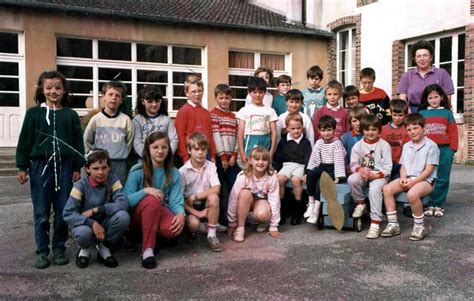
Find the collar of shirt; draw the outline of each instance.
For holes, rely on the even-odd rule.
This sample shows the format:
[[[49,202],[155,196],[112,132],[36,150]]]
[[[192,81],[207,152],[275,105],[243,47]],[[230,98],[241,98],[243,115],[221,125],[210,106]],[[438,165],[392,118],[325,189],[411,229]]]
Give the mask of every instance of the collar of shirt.
[[[319,88],[315,89],[308,87],[308,91],[311,93],[319,93],[321,91],[322,87],[320,86]]]
[[[91,187],[94,188],[98,187],[99,186],[105,186],[105,184],[96,182],[91,176],[88,176],[88,181]],[[109,179],[105,180],[108,181],[108,180]]]
[[[219,106],[216,106],[217,109],[223,112],[227,112],[226,113],[230,112],[230,110],[226,110],[222,108],[218,105]]]
[[[186,168],[189,169],[193,170],[199,173],[202,173],[205,169],[208,163],[208,162],[206,159],[202,167],[199,169],[194,168],[191,162],[191,159],[189,159],[185,164]]]
[[[303,137],[303,134],[301,134],[299,138],[295,139],[291,137],[290,133],[288,133],[287,136],[287,140],[288,142],[292,140],[296,142],[298,144],[299,144]]]
[[[399,126],[397,126],[392,122],[390,122],[389,125],[390,127],[395,129],[402,128],[404,125],[403,124]]]
[[[433,73],[434,73],[434,68],[435,67],[431,66],[430,70],[428,70],[425,74],[425,78],[426,76],[427,75]],[[421,75],[419,71],[419,69],[420,68],[416,67],[416,74],[418,74],[421,78]]]
[[[368,141],[364,136],[364,142],[367,144],[372,144],[370,145],[375,144],[381,139],[379,138],[378,138],[374,141]]]
[[[101,111],[103,115],[104,115],[108,118],[113,118],[117,117],[120,113],[120,109],[115,115],[110,115],[105,112],[105,108],[103,109],[101,110],[103,111]]]
[[[198,104],[196,104],[190,100],[188,99],[187,98],[187,103],[191,105],[191,106],[195,108],[196,106],[197,108]]]
[[[412,139],[410,142],[411,142],[409,146],[415,150],[416,151],[420,150],[422,148],[426,145],[426,137],[427,139],[426,135],[421,142],[417,144],[414,143]]]
[[[327,108],[333,111],[337,111],[341,109],[342,105],[341,107],[341,104],[339,104],[335,107],[332,107],[328,102],[326,105]]]
[[[351,133],[353,137],[363,135],[359,132],[355,132],[354,128],[353,130],[352,128]]]
[[[440,107],[442,106],[435,108],[433,108],[429,106],[426,108],[429,110],[437,110],[444,109],[444,107]]]

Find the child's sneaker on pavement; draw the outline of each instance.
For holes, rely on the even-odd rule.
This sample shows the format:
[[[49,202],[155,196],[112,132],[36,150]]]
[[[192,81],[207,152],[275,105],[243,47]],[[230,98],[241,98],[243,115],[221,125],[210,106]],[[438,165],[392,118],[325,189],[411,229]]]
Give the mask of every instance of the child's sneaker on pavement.
[[[360,218],[365,213],[367,206],[366,204],[358,204],[355,208],[353,213],[352,216],[354,218]]]
[[[375,239],[379,238],[380,234],[380,230],[378,226],[378,225],[371,224],[369,228],[368,232],[366,236],[367,239]]]
[[[268,223],[262,223],[258,224],[256,228],[256,232],[261,233],[267,231],[269,227]]]
[[[427,207],[424,212],[424,216],[427,217],[432,217],[434,214],[435,208],[433,207]]]
[[[237,227],[233,234],[233,237],[234,241],[238,242],[242,242],[244,241],[245,229],[244,227]]]
[[[308,218],[311,217],[312,213],[314,209],[314,202],[313,204],[309,203],[305,212],[303,216],[304,218]]]
[[[222,252],[223,250],[223,249],[221,245],[217,236],[208,236],[207,238],[211,251],[216,252]]]
[[[45,253],[39,253],[36,258],[35,267],[38,269],[44,269],[48,267],[49,267],[50,263],[49,258],[48,260],[48,255]]]
[[[409,239],[413,241],[418,241],[422,240],[426,237],[426,233],[425,228],[426,227],[422,226],[415,225]]]
[[[400,234],[401,232],[400,226],[397,224],[392,223],[388,223],[384,230],[382,231],[381,236],[384,237],[392,237]]]

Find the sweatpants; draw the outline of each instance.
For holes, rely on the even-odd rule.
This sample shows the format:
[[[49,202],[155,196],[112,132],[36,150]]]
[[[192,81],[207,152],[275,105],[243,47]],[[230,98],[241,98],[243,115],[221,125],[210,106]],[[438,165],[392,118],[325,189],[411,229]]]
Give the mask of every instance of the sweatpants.
[[[454,152],[449,145],[439,145],[440,152],[439,163],[437,170],[437,179],[433,191],[430,196],[430,200],[428,206],[435,207],[442,207],[446,200],[449,191],[450,177],[451,169],[454,156]]]
[[[383,188],[388,182],[386,178],[382,178],[369,181],[365,181],[359,172],[354,174],[350,175],[347,181],[351,188],[351,196],[355,202],[362,201],[366,198],[365,197],[363,190],[364,187],[369,186],[370,216],[371,220],[380,221],[382,220]]]

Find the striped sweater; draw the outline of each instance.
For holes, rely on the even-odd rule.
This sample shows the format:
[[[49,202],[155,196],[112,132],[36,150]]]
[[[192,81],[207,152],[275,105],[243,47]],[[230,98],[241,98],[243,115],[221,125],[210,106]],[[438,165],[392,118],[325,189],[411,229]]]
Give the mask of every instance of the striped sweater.
[[[452,112],[449,110],[442,108],[438,109],[431,109],[421,110],[419,113],[425,117],[425,135],[439,145],[449,145],[453,151],[457,151],[458,147],[458,136],[457,125]]]
[[[322,164],[334,164],[334,172],[336,178],[341,178],[346,177],[344,159],[346,152],[343,145],[341,141],[337,139],[327,143],[322,139],[318,139],[314,145],[309,162],[307,168],[311,170],[318,166]]]
[[[212,129],[217,155],[220,157],[221,161],[227,161],[233,156],[237,159],[237,154],[238,147],[236,139],[237,139],[237,133],[238,129],[237,120],[234,113],[224,111],[218,107],[216,107],[210,112],[211,118]]]

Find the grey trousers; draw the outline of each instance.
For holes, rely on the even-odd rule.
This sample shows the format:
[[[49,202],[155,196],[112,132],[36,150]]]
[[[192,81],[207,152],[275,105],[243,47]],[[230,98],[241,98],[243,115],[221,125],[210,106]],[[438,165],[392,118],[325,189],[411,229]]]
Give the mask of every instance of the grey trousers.
[[[350,175],[347,181],[351,188],[351,196],[355,202],[365,200],[364,187],[369,186],[369,195],[368,195],[370,203],[370,219],[377,221],[381,221],[382,219],[383,190],[383,188],[388,182],[386,178],[377,179],[370,181],[365,181],[359,173],[355,173]]]

